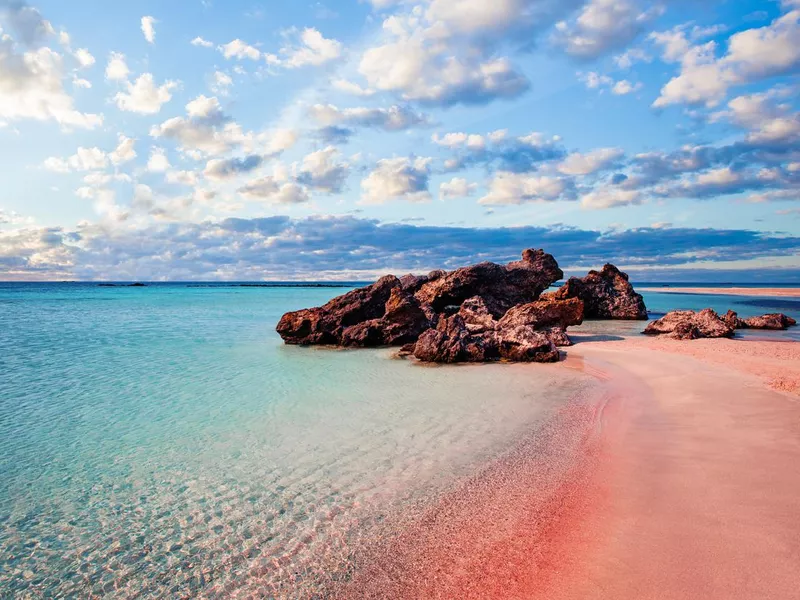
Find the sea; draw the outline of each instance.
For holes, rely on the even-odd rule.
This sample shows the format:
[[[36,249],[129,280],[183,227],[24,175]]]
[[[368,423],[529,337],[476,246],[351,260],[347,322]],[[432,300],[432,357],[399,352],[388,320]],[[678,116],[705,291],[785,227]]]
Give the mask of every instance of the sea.
[[[504,452],[535,437],[559,409],[586,396],[593,383],[591,375],[550,365],[425,366],[397,358],[392,350],[342,350],[284,346],[273,329],[283,312],[321,304],[358,284],[157,283],[133,288],[122,282],[113,286],[94,283],[0,283],[0,598],[320,598],[353,570],[360,548],[396,519],[411,519]],[[671,308],[733,310],[744,316],[780,311],[800,320],[800,300],[645,292],[646,303],[655,318]],[[609,338],[640,335],[643,323],[589,323],[580,330]],[[800,341],[797,331],[743,335]]]

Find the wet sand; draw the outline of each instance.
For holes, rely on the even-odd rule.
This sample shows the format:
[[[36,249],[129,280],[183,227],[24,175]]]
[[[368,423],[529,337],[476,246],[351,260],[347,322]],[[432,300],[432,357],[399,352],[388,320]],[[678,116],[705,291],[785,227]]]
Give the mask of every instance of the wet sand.
[[[800,288],[718,288],[696,287],[657,287],[653,288],[643,287],[638,291],[665,293],[692,294],[715,295],[750,296],[795,297],[800,297]]]
[[[384,536],[357,556],[356,567],[332,596],[343,598],[539,598],[551,600],[604,599],[800,599],[800,468],[800,398],[794,385],[776,385],[773,375],[782,372],[788,381],[800,381],[800,344],[724,340],[684,343],[667,340],[582,341],[577,342],[560,367],[590,373],[598,379],[596,394],[571,402],[545,431],[496,461],[415,521],[387,528]]]

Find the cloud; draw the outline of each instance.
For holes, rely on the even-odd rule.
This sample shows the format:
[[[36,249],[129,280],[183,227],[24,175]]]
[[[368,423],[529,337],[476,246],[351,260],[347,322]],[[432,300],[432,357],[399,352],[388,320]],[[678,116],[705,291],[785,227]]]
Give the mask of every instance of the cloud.
[[[155,24],[157,21],[154,17],[150,16],[145,16],[141,18],[141,29],[144,36],[147,42],[151,44],[155,44]]]
[[[510,172],[500,171],[491,180],[487,194],[478,201],[482,205],[515,205],[538,202],[549,202],[572,199],[573,185],[569,179],[544,175],[530,175]]]
[[[130,71],[127,65],[125,55],[117,52],[112,52],[109,57],[108,63],[105,72],[106,79],[110,81],[127,81]]]
[[[115,166],[128,162],[134,159],[138,155],[135,151],[135,140],[119,133],[119,143],[116,149],[109,154],[109,158]]]
[[[243,158],[213,159],[208,161],[203,174],[208,180],[221,181],[231,179],[239,175],[251,172],[259,167],[264,161],[264,157],[257,155],[251,155]]]
[[[435,133],[431,140],[438,145],[455,150],[455,157],[445,162],[446,171],[454,171],[478,165],[491,169],[520,173],[532,171],[541,163],[563,157],[565,153],[558,136],[547,136],[536,131],[523,136],[508,136],[506,130],[498,130],[485,135],[451,132],[440,136]]]
[[[472,196],[479,186],[475,183],[469,183],[466,179],[456,177],[447,182],[441,183],[439,189],[439,196],[441,200],[464,198]]]
[[[754,144],[794,144],[800,141],[800,113],[792,111],[786,103],[777,104],[776,99],[793,93],[791,89],[777,88],[766,92],[740,96],[733,99],[728,103],[729,110],[718,113],[713,118],[727,117],[735,123],[749,131],[746,140]]]
[[[343,79],[334,79],[332,83],[333,88],[341,92],[356,96],[365,97],[373,96],[376,92],[375,90],[369,88],[365,88],[351,81]]]
[[[568,175],[589,175],[597,172],[601,170],[612,168],[616,162],[623,157],[624,151],[620,148],[602,148],[584,154],[576,152],[568,155],[558,167],[559,172]]]
[[[662,8],[658,5],[645,10],[637,0],[589,0],[573,22],[561,21],[556,26],[555,42],[562,46],[568,54],[585,59],[594,59],[612,50],[624,47],[640,33],[650,21],[662,13]]]
[[[199,36],[198,36],[191,40],[190,44],[196,46],[208,48],[212,48],[214,45],[213,43]]]
[[[229,87],[233,85],[233,79],[226,73],[219,71],[215,71],[211,77],[211,81],[209,87],[212,92],[223,95],[227,95]]]
[[[305,28],[299,34],[299,38],[296,45],[285,47],[281,49],[282,58],[279,63],[287,68],[297,68],[307,66],[318,66],[339,58],[342,54],[342,45],[338,40],[327,39],[317,30],[313,28]]]
[[[642,193],[637,190],[627,190],[616,187],[601,187],[581,196],[581,206],[586,209],[593,210],[607,209],[622,206],[637,205],[642,203],[644,199]]]
[[[85,171],[101,169],[106,167],[108,160],[107,154],[97,147],[85,148],[87,147],[79,147],[75,154],[66,159],[51,157],[44,161],[44,168],[55,172],[66,173],[73,171]]]
[[[653,106],[661,108],[674,104],[704,104],[710,107],[718,105],[725,97],[731,87],[753,83],[771,77],[794,72],[800,65],[800,10],[793,10],[775,19],[767,26],[745,30],[729,36],[727,52],[718,59],[716,55],[717,44],[713,41],[686,49],[685,38],[681,39],[679,34],[674,34],[665,46],[665,56],[667,60],[676,59],[682,55],[680,73],[665,84]]]
[[[527,226],[500,228],[442,227],[383,222],[352,217],[317,216],[300,219],[279,216],[253,219],[229,219],[196,223],[167,223],[138,228],[112,228],[89,224],[72,231],[56,228],[24,228],[0,233],[0,277],[6,279],[39,278],[62,279],[101,279],[242,280],[372,279],[387,272],[426,272],[434,268],[453,268],[486,260],[505,262],[518,258],[521,249],[538,246],[553,254],[563,268],[579,273],[611,261],[628,270],[715,263],[724,266],[726,262],[770,259],[796,256],[800,251],[800,237],[741,229],[654,228],[648,227],[623,230],[582,229],[562,226]]]
[[[171,167],[165,151],[163,148],[153,147],[147,164],[148,171],[153,172],[165,172]]]
[[[291,130],[281,129],[257,133],[244,131],[241,126],[224,113],[217,98],[200,95],[186,105],[187,117],[175,117],[151,127],[150,132],[151,137],[171,139],[177,142],[182,151],[198,159],[204,156],[216,156],[240,149],[249,154],[262,154],[275,155],[293,146],[297,138],[296,133]]]
[[[588,89],[597,89],[602,91],[609,90],[615,95],[626,95],[642,89],[642,83],[633,83],[626,79],[615,81],[612,77],[594,72],[577,72],[578,79],[584,83]]]
[[[298,182],[316,190],[331,194],[340,193],[349,174],[349,164],[338,162],[339,152],[335,147],[330,146],[324,149],[311,153],[304,157],[296,178]]]
[[[428,202],[431,198],[428,188],[431,158],[393,158],[379,160],[376,167],[361,183],[362,193],[361,204],[382,204],[388,201],[400,199],[412,202]]]
[[[73,99],[64,88],[65,72],[62,55],[46,47],[17,53],[17,46],[8,34],[0,33],[0,121],[30,119],[42,121],[54,120],[63,127],[73,127],[92,129],[102,125],[103,115],[81,112],[75,109]],[[39,38],[38,11],[12,5],[6,8],[16,16],[18,28],[24,31],[23,39],[35,40]]]
[[[315,104],[309,110],[310,116],[323,126],[372,127],[389,131],[399,131],[421,126],[427,126],[431,123],[426,115],[417,113],[409,107],[397,106],[392,106],[386,109],[382,108],[353,108],[341,109],[331,104]]]
[[[178,87],[178,82],[169,80],[157,87],[151,73],[144,73],[138,77],[134,83],[126,83],[127,92],[118,92],[113,98],[119,109],[125,111],[149,115],[158,113],[163,105],[172,99],[172,91]]]
[[[38,9],[30,6],[22,0],[1,0],[0,5],[0,16],[9,27],[16,33],[18,38],[27,46],[34,47],[42,44],[49,37],[53,35],[55,31],[51,23],[42,16]]]
[[[94,56],[85,48],[77,49],[73,54],[78,61],[81,68],[86,68],[90,67],[95,64],[96,60]]]
[[[261,51],[238,38],[226,44],[219,46],[219,49],[226,59],[230,59],[235,58],[241,60],[246,58],[252,60],[258,60],[261,56]]]
[[[295,183],[289,182],[279,182],[274,176],[268,176],[252,181],[238,190],[239,194],[250,200],[267,201],[274,204],[292,205],[305,203],[309,201],[308,195],[304,187]]]

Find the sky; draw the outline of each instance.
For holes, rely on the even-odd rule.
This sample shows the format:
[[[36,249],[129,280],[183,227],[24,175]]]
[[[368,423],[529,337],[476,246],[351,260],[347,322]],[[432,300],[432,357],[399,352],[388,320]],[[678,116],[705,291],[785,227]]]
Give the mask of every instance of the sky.
[[[570,275],[613,262],[640,280],[800,281],[800,0],[341,0],[311,1],[195,0],[108,2],[93,0],[0,0],[0,263],[1,280],[364,280],[388,272],[423,272],[486,260],[511,261],[526,247],[545,248]]]

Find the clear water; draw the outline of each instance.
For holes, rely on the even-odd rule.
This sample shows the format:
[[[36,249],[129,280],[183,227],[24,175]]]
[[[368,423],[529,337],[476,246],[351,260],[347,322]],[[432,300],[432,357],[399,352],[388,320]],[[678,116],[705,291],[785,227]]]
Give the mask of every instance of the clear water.
[[[90,597],[140,598],[169,597],[297,597],[342,571],[359,539],[392,515],[429,502],[524,437],[531,435],[547,416],[589,383],[585,377],[553,366],[424,367],[392,358],[389,351],[343,351],[286,347],[273,330],[283,311],[321,303],[343,290],[326,289],[153,286],[145,288],[102,288],[87,284],[0,285],[0,597]]]
[[[346,570],[354,546],[384,521],[426,505],[516,443],[532,435],[569,398],[591,385],[586,376],[550,365],[496,365],[472,367],[424,367],[392,358],[389,351],[341,351],[283,346],[273,327],[284,311],[323,303],[342,289],[199,287],[164,284],[141,288],[103,288],[90,284],[0,284],[0,598],[80,597],[149,598],[176,597],[302,597]],[[739,303],[751,298],[647,294],[649,308],[660,313],[672,308],[734,308],[746,316],[776,310]],[[642,323],[585,325],[626,335],[639,333]],[[782,310],[800,319],[796,307]]]

